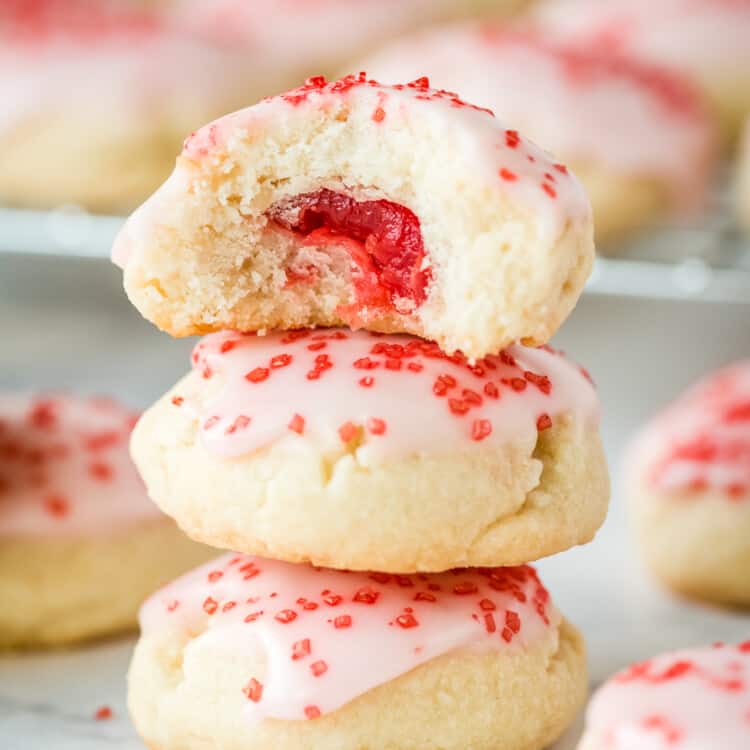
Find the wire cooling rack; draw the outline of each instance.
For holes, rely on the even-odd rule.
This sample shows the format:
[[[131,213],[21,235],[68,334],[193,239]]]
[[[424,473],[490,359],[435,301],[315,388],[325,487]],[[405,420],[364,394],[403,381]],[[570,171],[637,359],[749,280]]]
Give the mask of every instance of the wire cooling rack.
[[[716,209],[699,223],[658,227],[643,233],[626,245],[618,248],[615,255],[599,256],[585,293],[596,295],[615,295],[649,299],[697,300],[750,304],[750,237],[739,230],[733,221],[727,190],[716,197]],[[92,215],[76,207],[69,206],[50,211],[38,211],[0,208],[0,253],[66,256],[74,258],[107,259],[115,235],[123,222],[123,217]]]

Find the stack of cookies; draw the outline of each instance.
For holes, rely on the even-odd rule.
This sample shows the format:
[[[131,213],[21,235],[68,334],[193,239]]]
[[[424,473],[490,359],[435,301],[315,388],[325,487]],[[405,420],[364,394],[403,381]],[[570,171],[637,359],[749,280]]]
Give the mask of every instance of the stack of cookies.
[[[610,487],[598,431],[599,405],[587,372],[545,344],[575,304],[593,260],[591,208],[576,177],[486,111],[422,80],[386,87],[361,74],[330,83],[320,78],[213,123],[189,137],[172,176],[129,220],[113,248],[131,300],[146,317],[173,335],[207,334],[194,349],[191,372],[142,417],[133,434],[132,453],[153,499],[194,539],[233,551],[169,585],[143,605],[142,634],[130,672],[130,711],[148,746],[160,750],[288,748],[535,750],[561,735],[584,701],[587,686],[583,640],[561,616],[529,562],[590,540],[604,519]]]

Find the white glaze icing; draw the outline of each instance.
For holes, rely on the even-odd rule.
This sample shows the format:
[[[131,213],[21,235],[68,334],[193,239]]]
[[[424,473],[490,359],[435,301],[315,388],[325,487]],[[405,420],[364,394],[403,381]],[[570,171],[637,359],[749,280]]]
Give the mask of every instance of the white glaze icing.
[[[554,0],[539,5],[535,18],[550,33],[575,44],[597,45],[610,51],[629,52],[648,60],[690,72],[705,80],[714,76],[740,82],[746,79],[750,70],[750,2],[745,0],[626,0]]]
[[[587,728],[582,747],[600,750],[746,750],[750,745],[750,642],[737,646],[721,646],[665,654],[631,668],[613,678],[594,695],[587,714]]]
[[[692,206],[702,202],[714,160],[715,134],[713,124],[704,108],[701,96],[680,76],[635,61],[619,60],[582,49],[567,49],[533,33],[521,32],[490,24],[463,24],[439,28],[398,41],[361,63],[377,80],[391,81],[428,72],[433,85],[459,91],[471,101],[488,107],[503,121],[515,127],[566,162],[591,162],[616,171],[637,176],[660,176],[669,180],[677,201]]]
[[[108,399],[98,398],[84,399],[58,395],[30,396],[0,393],[0,537],[23,536],[83,535],[100,533],[161,516],[150,500],[128,454],[129,434],[138,415]]]
[[[396,455],[408,455],[424,451],[447,453],[483,445],[498,445],[517,440],[532,446],[539,428],[546,428],[565,412],[582,428],[596,426],[599,416],[598,400],[592,384],[581,369],[553,351],[514,345],[498,356],[490,356],[470,366],[462,355],[447,356],[434,344],[407,336],[388,336],[334,329],[304,332],[282,333],[259,337],[223,332],[209,335],[200,341],[193,352],[193,368],[207,380],[207,387],[185,397],[178,391],[173,401],[177,408],[189,409],[199,419],[201,440],[209,451],[228,458],[253,452],[277,441],[313,439],[333,448],[356,440],[357,459],[365,464]]]
[[[629,459],[637,476],[648,485],[671,492],[716,490],[726,493],[731,500],[750,498],[750,359],[723,369],[706,377],[680,396],[650,423],[634,440]]]
[[[150,598],[141,609],[140,620],[144,635],[172,633],[192,636],[191,648],[202,641],[219,639],[226,654],[254,653],[265,671],[249,675],[237,690],[246,689],[248,720],[277,719],[302,720],[335,711],[358,696],[444,654],[464,648],[498,652],[529,647],[559,625],[560,617],[532,567],[457,571],[440,574],[400,576],[328,570],[230,553],[185,575]]]

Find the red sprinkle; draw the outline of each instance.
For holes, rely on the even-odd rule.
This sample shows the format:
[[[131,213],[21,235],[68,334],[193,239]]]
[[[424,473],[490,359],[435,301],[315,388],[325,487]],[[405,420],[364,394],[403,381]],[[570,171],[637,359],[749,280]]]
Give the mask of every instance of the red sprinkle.
[[[302,435],[304,431],[305,425],[305,419],[301,416],[299,414],[295,414],[292,418],[287,427],[292,431]]]
[[[171,400],[171,403],[176,406],[181,406],[184,402],[184,398],[180,396],[173,396]]]
[[[304,639],[294,643],[292,647],[292,660],[298,660],[308,656],[311,652],[311,644],[310,639]]]
[[[245,375],[245,379],[253,383],[258,383],[264,381],[269,377],[270,372],[269,368],[259,367],[251,371]]]
[[[352,601],[368,604],[375,604],[378,600],[380,593],[368,586],[359,589],[355,594]]]
[[[315,662],[310,665],[310,669],[314,677],[319,677],[327,672],[328,668],[327,664],[324,660],[320,660]]]
[[[274,619],[283,624],[287,624],[293,622],[297,617],[297,613],[290,609],[281,610],[281,611],[275,615]]]
[[[345,629],[350,627],[352,623],[352,618],[348,615],[341,615],[334,618],[333,622],[335,629]]]
[[[282,354],[273,357],[270,362],[271,369],[277,369],[288,366],[293,360],[292,356],[288,354]]]
[[[513,172],[504,167],[499,170],[500,177],[507,181],[515,181],[518,179],[517,175]]]
[[[262,699],[263,689],[263,684],[254,678],[252,678],[247,685],[243,688],[243,692],[249,700],[257,703]]]
[[[551,418],[547,413],[543,413],[538,417],[536,425],[539,432],[543,431],[550,428],[552,426],[552,422]]]
[[[381,435],[385,434],[386,430],[386,423],[384,420],[377,418],[370,418],[367,422],[367,427],[370,433],[374,435]]]
[[[112,709],[108,706],[104,705],[97,709],[94,715],[95,720],[100,721],[112,719],[113,713]]]
[[[207,614],[212,615],[217,611],[218,607],[218,602],[209,596],[206,599],[203,604],[203,609]]]
[[[310,705],[305,707],[304,712],[307,719],[311,720],[319,718],[321,714],[320,709],[316,706]]]
[[[397,624],[404,629],[410,629],[418,626],[420,624],[416,619],[412,613],[404,613],[406,614],[399,615],[396,619]]]
[[[476,441],[481,441],[490,435],[492,431],[492,425],[490,421],[485,419],[480,420],[475,420],[472,427],[472,439]]]
[[[358,429],[356,425],[351,422],[346,422],[340,427],[338,431],[341,439],[343,443],[348,443],[356,437],[358,433]]]

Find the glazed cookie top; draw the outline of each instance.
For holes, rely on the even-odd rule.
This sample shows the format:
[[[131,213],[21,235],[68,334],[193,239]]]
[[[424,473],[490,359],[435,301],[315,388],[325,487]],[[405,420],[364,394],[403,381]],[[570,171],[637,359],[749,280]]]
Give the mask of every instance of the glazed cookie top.
[[[141,609],[140,621],[144,635],[170,633],[192,639],[191,648],[219,640],[227,654],[253,654],[259,673],[249,674],[245,683],[236,687],[246,695],[247,720],[258,721],[267,718],[291,720],[313,719],[333,711],[365,693],[441,655],[464,648],[498,652],[527,648],[559,626],[560,616],[532,567],[460,570],[430,575],[394,575],[330,570],[230,553],[185,575],[150,598]]]
[[[715,132],[701,96],[683,76],[623,57],[617,58],[584,48],[559,45],[539,34],[488,23],[455,25],[439,28],[398,41],[367,59],[365,65],[378,79],[388,81],[428,69],[435,84],[461,91],[470,100],[491,108],[499,118],[514,125],[548,150],[569,161],[602,163],[608,168],[641,175],[664,175],[674,180],[684,203],[699,201],[708,169],[713,162]]]
[[[249,453],[282,439],[303,440],[310,437],[355,451],[363,462],[424,451],[444,452],[470,450],[475,446],[536,439],[537,433],[551,427],[559,415],[566,414],[582,426],[597,426],[599,415],[598,399],[587,373],[552,349],[512,346],[498,355],[486,357],[471,365],[462,354],[446,355],[435,344],[408,336],[384,335],[336,329],[272,334],[264,337],[225,332],[209,335],[199,342],[192,355],[193,368],[200,380],[179,387],[171,399],[176,408],[187,409],[199,419],[201,439],[207,449],[226,458]]]
[[[582,747],[600,748],[610,750],[706,750],[713,748],[724,750],[746,750],[750,745],[750,641],[736,646],[723,646],[670,653],[633,666],[613,678],[594,695],[587,714],[587,728]]]
[[[750,46],[747,42],[750,25],[750,0],[744,0],[640,0],[552,0],[541,4],[535,11],[536,20],[550,33],[576,44],[592,45],[615,52],[631,52],[653,61],[696,72],[713,71],[717,75],[738,76],[740,81],[750,68]]]
[[[631,458],[640,480],[659,490],[675,493],[717,491],[724,494],[731,500],[750,499],[750,359],[727,367],[703,379],[683,394],[651,422],[635,440],[631,452]]]
[[[131,218],[113,247],[113,261],[122,267],[127,264],[134,244],[144,245],[154,225],[159,223],[161,203],[169,203],[173,193],[179,192],[196,168],[223,159],[237,138],[251,136],[263,138],[272,126],[281,126],[290,116],[299,117],[345,105],[356,111],[358,116],[347,115],[355,128],[372,130],[372,146],[391,132],[397,137],[415,137],[412,131],[419,132],[418,120],[447,137],[459,140],[453,145],[465,156],[466,179],[483,181],[491,188],[526,206],[539,225],[539,230],[545,239],[553,240],[572,224],[582,229],[591,222],[591,207],[579,181],[548,154],[496,119],[490,110],[465,102],[454,92],[431,88],[428,78],[422,77],[408,84],[383,85],[360,73],[329,83],[322,77],[309,78],[303,86],[226,116],[200,129],[187,138],[176,169],[169,181]],[[319,202],[320,195],[308,197]],[[423,254],[429,255],[429,248],[423,248]]]
[[[138,415],[109,399],[101,398],[84,399],[58,395],[33,396],[0,393],[0,537],[15,536],[79,535],[117,529],[124,525],[159,516],[159,512],[149,499],[128,454],[129,435]]]

